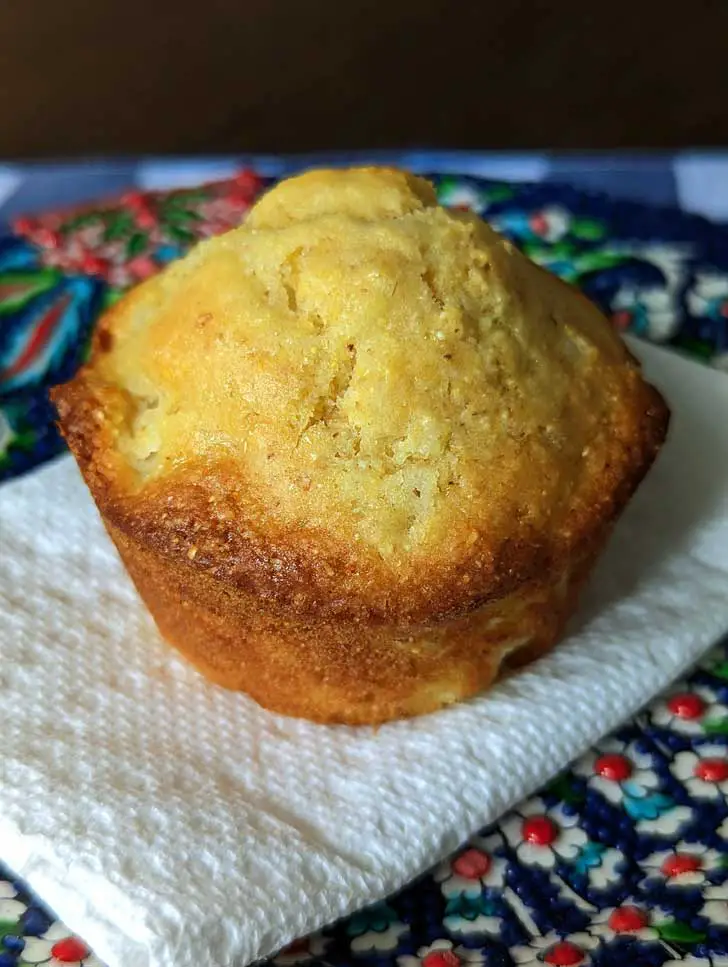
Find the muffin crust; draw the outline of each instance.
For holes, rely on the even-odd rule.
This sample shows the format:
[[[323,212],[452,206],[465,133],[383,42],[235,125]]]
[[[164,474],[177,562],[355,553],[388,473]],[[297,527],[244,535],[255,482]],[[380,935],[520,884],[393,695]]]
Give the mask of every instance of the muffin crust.
[[[128,294],[100,321],[90,361],[70,383],[53,391],[63,430],[109,531],[163,634],[213,679],[281,712],[327,721],[374,722],[435,709],[490,685],[504,661],[514,664],[544,652],[558,640],[578,593],[616,518],[649,467],[667,433],[668,409],[599,311],[575,290],[537,267],[475,216],[439,208],[429,183],[391,168],[312,172],[282,183],[261,199],[240,228],[199,245],[186,257]]]

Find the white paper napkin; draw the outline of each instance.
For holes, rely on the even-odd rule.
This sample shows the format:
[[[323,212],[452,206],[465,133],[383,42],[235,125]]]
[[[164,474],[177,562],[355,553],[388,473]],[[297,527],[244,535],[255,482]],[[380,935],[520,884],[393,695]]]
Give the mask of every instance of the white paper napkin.
[[[728,626],[728,378],[650,347],[639,348],[649,375],[662,387],[675,413],[670,439],[657,465],[620,524],[566,642],[550,655],[480,698],[431,716],[378,728],[324,727],[269,714],[245,697],[209,685],[162,643],[127,579],[70,458],[0,490],[0,855],[113,967],[233,967],[270,953],[286,942],[397,889],[533,789],[637,708],[701,654]]]

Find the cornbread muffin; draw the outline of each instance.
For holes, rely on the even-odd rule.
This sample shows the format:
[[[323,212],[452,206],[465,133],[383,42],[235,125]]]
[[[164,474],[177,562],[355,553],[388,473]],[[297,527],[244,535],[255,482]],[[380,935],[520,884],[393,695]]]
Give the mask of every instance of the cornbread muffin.
[[[131,292],[100,321],[90,361],[71,382],[54,390],[61,426],[113,540],[163,635],[212,680],[242,690],[270,709],[325,722],[372,723],[434,710],[489,686],[500,672],[542,654],[557,642],[580,589],[616,518],[652,462],[666,434],[669,410],[599,311],[578,292],[536,266],[476,217],[439,207],[430,183],[395,169],[313,171],[282,183],[259,200],[242,227],[198,245],[189,255]]]

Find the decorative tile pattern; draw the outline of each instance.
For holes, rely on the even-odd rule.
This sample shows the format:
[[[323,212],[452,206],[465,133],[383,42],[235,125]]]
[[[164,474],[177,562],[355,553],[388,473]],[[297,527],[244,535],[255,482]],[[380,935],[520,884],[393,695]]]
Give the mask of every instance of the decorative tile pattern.
[[[605,967],[728,964],[728,646],[724,645],[632,722],[603,741],[566,772],[404,891],[288,948],[271,962],[274,967],[344,967],[358,962],[373,967],[505,967],[534,964]],[[71,375],[84,356],[94,321],[127,287],[153,274],[197,240],[236,225],[271,179],[246,169],[227,180],[198,188],[159,192],[132,192],[106,204],[16,220],[12,233],[0,240],[0,479],[18,475],[59,452],[62,445],[53,427],[46,387]],[[728,369],[728,231],[693,216],[606,199],[547,184],[512,184],[458,176],[436,177],[443,203],[477,209],[536,260],[587,291],[623,329],[690,354],[708,364]],[[0,867],[0,967],[40,964],[99,966],[92,953]]]

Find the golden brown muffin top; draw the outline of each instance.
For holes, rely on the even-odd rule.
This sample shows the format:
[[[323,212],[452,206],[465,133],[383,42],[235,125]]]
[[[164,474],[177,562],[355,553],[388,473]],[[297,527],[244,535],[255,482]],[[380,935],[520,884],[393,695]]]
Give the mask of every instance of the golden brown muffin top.
[[[573,289],[533,264],[479,218],[439,207],[430,183],[396,170],[367,168],[310,172],[283,182],[258,201],[241,227],[200,244],[190,254],[133,292],[107,315],[91,363],[76,381],[76,392],[58,394],[66,425],[84,435],[78,401],[91,399],[97,428],[85,451],[121,507],[163,508],[191,486],[254,542],[261,568],[287,570],[312,557],[352,574],[352,586],[389,579],[399,588],[462,576],[464,597],[491,594],[496,569],[524,575],[529,546],[542,563],[579,536],[584,521],[608,519],[622,490],[635,484],[654,436],[655,396],[641,380],[638,367],[598,310]],[[200,524],[200,501],[180,498],[178,533]],[[191,561],[199,546],[187,541]]]

